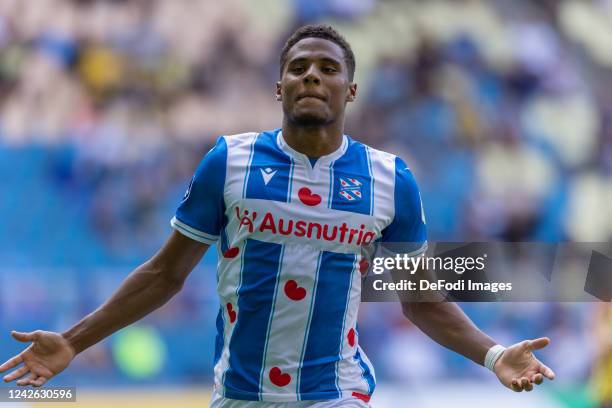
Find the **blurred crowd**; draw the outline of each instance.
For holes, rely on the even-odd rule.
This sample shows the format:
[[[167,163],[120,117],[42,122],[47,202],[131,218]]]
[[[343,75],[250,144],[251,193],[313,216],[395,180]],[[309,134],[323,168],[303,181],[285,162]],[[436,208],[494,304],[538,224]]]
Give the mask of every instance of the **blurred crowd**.
[[[357,61],[358,99],[348,108],[347,133],[356,139],[402,156],[413,170],[421,188],[431,240],[577,241],[602,243],[612,239],[612,73],[612,0],[440,0],[430,1],[358,0],[229,0],[223,1],[163,0],[36,0],[36,4],[15,0],[0,0],[0,213],[0,272],[0,322],[17,322],[20,310],[2,303],[23,277],[17,271],[53,267],[70,294],[63,320],[40,320],[64,325],[105,297],[127,269],[151,255],[169,232],[168,222],[197,163],[219,135],[280,127],[281,109],[274,96],[280,48],[289,34],[304,22],[330,22],[351,42]],[[521,337],[557,333],[562,340],[548,355],[573,382],[587,379],[592,364],[589,343],[589,305],[532,304],[524,306],[492,305],[468,308],[479,324],[509,342]],[[375,316],[390,305],[364,305],[362,332],[384,379],[394,373],[414,381],[471,372],[485,376],[478,368],[430,343],[399,317],[382,322]],[[185,324],[212,322],[216,309],[210,260],[202,263],[200,275],[167,315],[190,314]],[[46,294],[44,285],[31,282],[48,304],[58,297]],[[558,358],[576,347],[584,351],[574,359]],[[202,367],[185,357],[189,370],[200,371]],[[165,323],[174,328],[180,324],[171,318]],[[184,343],[169,342],[180,352]],[[404,360],[393,357],[407,349]]]

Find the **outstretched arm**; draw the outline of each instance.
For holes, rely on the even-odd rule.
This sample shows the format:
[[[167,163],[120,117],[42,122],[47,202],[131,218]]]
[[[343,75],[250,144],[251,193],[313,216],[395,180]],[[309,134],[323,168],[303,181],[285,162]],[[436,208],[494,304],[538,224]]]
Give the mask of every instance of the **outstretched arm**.
[[[6,383],[20,378],[16,385],[26,385],[40,386],[52,377],[65,369],[77,354],[100,341],[120,329],[140,319],[160,307],[180,291],[186,278],[205,253],[209,246],[186,237],[174,230],[162,248],[149,260],[134,270],[106,302],[71,328],[62,334],[37,330],[30,333],[12,332],[14,339],[24,342],[33,342],[25,350],[0,366],[0,373],[15,367],[19,367],[3,378]]]
[[[131,273],[112,296],[101,306],[61,335],[71,344],[77,354],[118,330],[140,319],[163,305],[182,289],[184,282],[191,271],[200,260],[209,246],[193,240],[173,230],[170,237],[158,253]]]
[[[484,365],[486,355],[490,348],[496,344],[491,338],[477,328],[457,304],[448,302],[406,302],[402,304],[403,314],[408,318],[427,335],[440,344],[470,359],[479,364]],[[553,380],[555,376],[554,372],[542,363],[531,352],[549,345],[550,340],[546,337],[533,340],[527,340],[508,347],[494,365],[493,369],[502,384],[515,391],[531,391],[534,384],[541,384],[544,377]]]
[[[407,302],[402,304],[403,313],[409,319],[427,335],[440,344],[470,359],[483,366],[486,352],[497,343],[477,328],[459,306],[454,303],[444,302]]]
[[[554,379],[554,373],[535,358],[531,351],[545,347],[551,340],[544,338],[518,343],[506,349],[499,358],[502,347],[490,348],[497,344],[488,336],[478,329],[456,304],[445,302],[443,294],[435,291],[431,293],[419,293],[423,302],[414,302],[412,298],[402,303],[403,313],[407,317],[426,334],[440,344],[480,364],[484,365],[488,353],[487,365],[493,370],[504,385],[516,391],[531,391],[533,383],[540,384],[544,378]],[[396,210],[393,221],[382,231],[381,243],[404,243],[405,252],[416,254],[416,249],[427,247],[425,216],[416,181],[404,161],[396,157],[395,167],[396,171],[394,197]],[[394,282],[401,282],[403,270],[390,269]],[[410,274],[429,275],[427,270],[422,268]],[[396,246],[391,245],[388,251],[395,252]],[[403,298],[402,294],[398,293],[399,299]],[[499,357],[496,361],[494,356]]]

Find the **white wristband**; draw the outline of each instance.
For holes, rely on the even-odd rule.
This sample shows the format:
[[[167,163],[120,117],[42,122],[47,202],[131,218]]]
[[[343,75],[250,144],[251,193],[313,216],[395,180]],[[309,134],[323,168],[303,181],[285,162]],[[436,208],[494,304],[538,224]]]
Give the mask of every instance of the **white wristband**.
[[[490,370],[493,371],[494,366],[497,361],[502,355],[507,348],[498,344],[491,347],[488,351],[485,357],[484,366]]]

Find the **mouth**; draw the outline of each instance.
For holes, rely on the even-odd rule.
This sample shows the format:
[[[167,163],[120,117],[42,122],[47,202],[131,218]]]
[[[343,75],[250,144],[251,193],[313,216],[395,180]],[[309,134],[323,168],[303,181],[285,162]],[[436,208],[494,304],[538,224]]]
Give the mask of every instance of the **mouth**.
[[[302,99],[308,98],[312,98],[321,100],[322,101],[326,101],[326,98],[323,96],[318,94],[312,93],[306,93],[298,95],[297,99],[298,101]]]

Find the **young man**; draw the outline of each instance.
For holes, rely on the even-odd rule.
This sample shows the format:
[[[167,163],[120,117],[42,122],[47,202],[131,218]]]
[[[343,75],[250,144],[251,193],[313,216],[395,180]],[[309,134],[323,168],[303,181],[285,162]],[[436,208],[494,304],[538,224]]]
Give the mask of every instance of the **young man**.
[[[370,148],[343,135],[346,102],[354,101],[358,87],[352,82],[356,63],[350,45],[330,26],[313,25],[300,28],[288,40],[282,52],[276,96],[282,105],[284,115],[282,129],[223,137],[203,159],[171,224],[175,230],[157,254],[130,274],[113,296],[103,305],[63,334],[48,332],[12,333],[17,340],[33,344],[0,367],[0,372],[17,367],[4,381],[18,380],[16,384],[40,386],[67,367],[75,355],[163,305],[180,290],[187,276],[212,243],[217,243],[219,312],[217,322],[214,407],[315,406],[366,406],[375,388],[374,371],[359,343],[356,324],[360,297],[361,273],[360,247],[375,240],[412,243],[409,252],[416,256],[426,249],[425,225],[417,184],[404,162],[393,155]],[[404,303],[403,313],[435,341],[493,370],[503,384],[516,391],[528,390],[555,374],[530,353],[549,344],[546,338],[518,343],[505,350],[476,328],[454,303]]]

